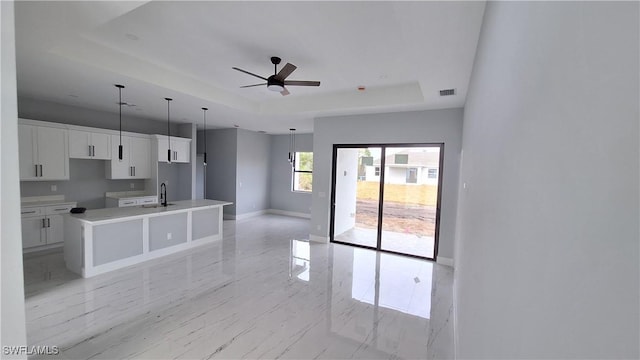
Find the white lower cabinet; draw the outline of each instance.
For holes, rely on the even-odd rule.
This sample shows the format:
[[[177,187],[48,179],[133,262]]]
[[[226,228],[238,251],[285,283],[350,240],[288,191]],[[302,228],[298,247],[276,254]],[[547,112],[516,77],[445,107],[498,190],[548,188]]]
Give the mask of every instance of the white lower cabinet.
[[[75,207],[77,203],[65,203],[58,205],[31,207],[25,207],[21,209],[22,223],[22,244],[23,249],[28,249],[48,245],[61,244],[64,240],[64,219],[62,214],[69,212],[71,208]]]

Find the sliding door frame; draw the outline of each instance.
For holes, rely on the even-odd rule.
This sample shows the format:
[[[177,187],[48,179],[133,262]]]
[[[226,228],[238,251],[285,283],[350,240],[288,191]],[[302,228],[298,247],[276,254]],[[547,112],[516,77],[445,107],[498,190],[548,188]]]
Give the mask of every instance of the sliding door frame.
[[[444,164],[444,143],[382,143],[374,144],[369,143],[365,144],[333,144],[332,163],[330,210],[330,242],[340,244],[375,250],[383,252],[402,255],[417,258],[435,261],[437,257],[439,245],[440,222],[442,191],[442,184]],[[434,244],[433,258],[387,250],[382,249],[382,234],[384,202],[384,193],[386,158],[386,149],[388,148],[405,147],[438,147],[440,151],[439,156],[438,183],[436,213],[435,217]],[[336,196],[336,182],[337,176],[336,172],[338,149],[368,148],[369,147],[379,147],[381,150],[381,157],[379,187],[378,212],[377,237],[376,247],[339,241],[335,240],[335,218]]]

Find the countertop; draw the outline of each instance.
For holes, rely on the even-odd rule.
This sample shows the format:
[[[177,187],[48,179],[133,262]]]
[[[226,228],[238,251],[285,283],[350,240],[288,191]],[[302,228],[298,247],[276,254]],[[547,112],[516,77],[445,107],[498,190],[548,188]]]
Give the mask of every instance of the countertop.
[[[63,195],[56,195],[52,196],[28,197],[21,198],[21,208],[30,207],[34,207],[47,206],[67,204],[77,204],[73,201],[66,201]]]
[[[233,204],[231,202],[201,199],[202,200],[186,200],[169,202],[170,206],[164,207],[159,205],[156,207],[141,206],[97,209],[88,210],[83,214],[68,214],[66,215],[80,220],[86,222],[91,223],[133,217],[141,217],[158,214],[180,212],[199,207],[220,207]]]

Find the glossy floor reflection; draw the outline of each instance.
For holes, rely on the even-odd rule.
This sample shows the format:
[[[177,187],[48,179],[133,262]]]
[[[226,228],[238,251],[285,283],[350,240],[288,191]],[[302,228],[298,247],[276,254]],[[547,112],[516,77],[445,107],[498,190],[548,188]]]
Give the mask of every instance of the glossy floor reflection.
[[[451,297],[452,270],[427,261],[334,244],[307,243],[309,220],[270,215],[266,215],[241,222],[225,221],[225,236],[222,241],[89,279],[83,279],[65,270],[61,252],[25,258],[25,281],[28,340],[29,345],[58,345],[63,352],[57,357],[66,359],[183,358],[452,358]]]

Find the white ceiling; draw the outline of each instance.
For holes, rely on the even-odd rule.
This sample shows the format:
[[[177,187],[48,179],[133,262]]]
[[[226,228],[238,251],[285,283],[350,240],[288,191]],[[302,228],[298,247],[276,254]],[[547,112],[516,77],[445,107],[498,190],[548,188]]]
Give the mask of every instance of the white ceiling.
[[[125,108],[124,114],[166,121],[166,97],[173,97],[171,121],[201,123],[201,106],[209,107],[208,123],[222,128],[239,124],[242,128],[285,134],[291,126],[303,132],[312,132],[314,116],[460,107],[464,105],[484,9],[484,2],[197,2],[171,1],[133,2],[59,1],[45,2],[20,1],[16,6],[16,43],[19,96],[33,98],[117,113],[117,83],[124,83],[123,100],[137,106]],[[284,97],[263,87],[238,88],[243,85],[259,83],[258,79],[231,69],[233,65],[264,76],[273,74],[270,56],[278,56],[298,67],[289,80],[321,80],[321,87],[289,87],[291,95]],[[438,90],[456,88],[456,96],[440,97]],[[359,84],[368,87],[363,93],[356,90]]]

